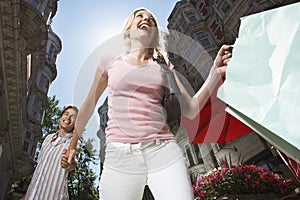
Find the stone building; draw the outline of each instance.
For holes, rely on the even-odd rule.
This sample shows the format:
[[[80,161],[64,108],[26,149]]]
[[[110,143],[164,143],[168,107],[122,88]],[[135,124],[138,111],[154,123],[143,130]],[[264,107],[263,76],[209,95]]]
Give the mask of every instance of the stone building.
[[[43,114],[48,104],[48,99],[47,95],[50,84],[55,79],[57,74],[56,65],[56,59],[61,50],[61,41],[57,35],[51,30],[51,19],[55,16],[57,9],[57,0],[12,0],[8,1],[0,1],[0,59],[1,63],[0,68],[0,137],[0,199],[4,199],[4,195],[9,188],[11,183],[33,172],[35,152],[38,140],[42,137],[41,125],[43,118]]]
[[[106,139],[105,129],[107,126],[108,117],[107,113],[108,111],[107,98],[106,98],[103,104],[103,105],[98,108],[98,113],[100,117],[100,128],[97,132],[97,135],[100,141],[100,150],[99,154],[100,162],[100,172],[99,177],[100,179],[103,167],[104,159],[105,155]]]

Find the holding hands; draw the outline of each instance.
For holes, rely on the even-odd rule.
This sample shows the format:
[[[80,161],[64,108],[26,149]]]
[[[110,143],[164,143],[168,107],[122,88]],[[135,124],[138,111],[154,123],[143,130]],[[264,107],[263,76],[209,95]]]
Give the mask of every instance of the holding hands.
[[[216,83],[224,77],[226,76],[226,69],[229,62],[232,56],[232,46],[230,45],[223,45],[218,52],[213,64],[213,65],[210,71],[208,83],[207,85],[210,92],[215,87]],[[61,165],[63,169],[64,167],[67,171],[71,171],[74,170],[78,163],[78,162],[75,157],[76,153],[75,147],[79,138],[79,135],[75,128],[73,137],[71,142],[70,143],[69,148],[64,150],[61,159]],[[203,102],[206,102],[210,94],[209,92],[204,92],[203,95],[199,95],[198,100],[198,102],[202,102],[202,103],[197,104],[197,108],[202,108],[202,106],[198,106],[203,104]],[[195,113],[198,114],[198,109],[194,108],[196,109],[191,109],[197,112]]]
[[[61,160],[61,164],[62,168],[66,169],[68,171],[73,171],[77,165],[78,163],[77,159],[75,157],[75,150],[72,151],[72,150],[65,149],[62,154]]]

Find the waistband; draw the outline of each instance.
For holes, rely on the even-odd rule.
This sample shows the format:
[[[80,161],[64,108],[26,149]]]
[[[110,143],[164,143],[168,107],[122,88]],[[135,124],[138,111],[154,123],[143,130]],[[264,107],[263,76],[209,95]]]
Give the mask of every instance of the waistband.
[[[175,139],[158,139],[154,140],[145,142],[135,143],[130,143],[114,142],[108,142],[107,145],[110,145],[116,147],[124,147],[135,148],[139,148],[143,149],[149,146],[158,145],[159,145],[170,142],[175,142]]]

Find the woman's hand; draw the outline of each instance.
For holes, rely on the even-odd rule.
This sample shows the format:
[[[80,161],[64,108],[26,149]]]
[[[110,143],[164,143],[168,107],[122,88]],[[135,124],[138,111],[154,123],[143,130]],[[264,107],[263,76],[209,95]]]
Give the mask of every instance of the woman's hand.
[[[224,78],[226,74],[226,69],[229,62],[232,56],[232,46],[230,45],[223,45],[218,52],[218,53],[211,68],[209,75],[205,82],[199,90],[197,91],[189,105],[190,109],[185,114],[186,117],[190,119],[194,119],[205,105],[205,104],[208,100],[213,92],[218,82],[222,80],[223,76]],[[194,138],[194,136],[190,136],[190,138]]]
[[[68,171],[73,171],[77,165],[78,163],[78,162],[75,157],[75,150],[71,150],[65,149],[62,154],[61,160],[61,164],[62,168],[66,169]]]
[[[232,46],[230,45],[223,45],[220,49],[214,61],[214,64],[211,70],[212,76],[218,76],[225,77],[226,73],[226,69],[229,62],[232,56]]]

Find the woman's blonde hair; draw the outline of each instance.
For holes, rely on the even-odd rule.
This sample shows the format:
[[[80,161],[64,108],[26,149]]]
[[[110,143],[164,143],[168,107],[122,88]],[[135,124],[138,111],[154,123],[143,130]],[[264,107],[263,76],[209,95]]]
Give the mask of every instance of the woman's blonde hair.
[[[123,35],[126,47],[130,50],[130,29],[137,12],[141,11],[145,11],[151,14],[154,19],[157,29],[156,27],[156,31],[153,40],[150,44],[149,47],[149,55],[150,55],[155,58],[162,56],[166,56],[165,44],[165,40],[158,28],[158,25],[157,20],[155,17],[148,9],[144,8],[138,8],[131,13],[125,22],[123,30]]]

